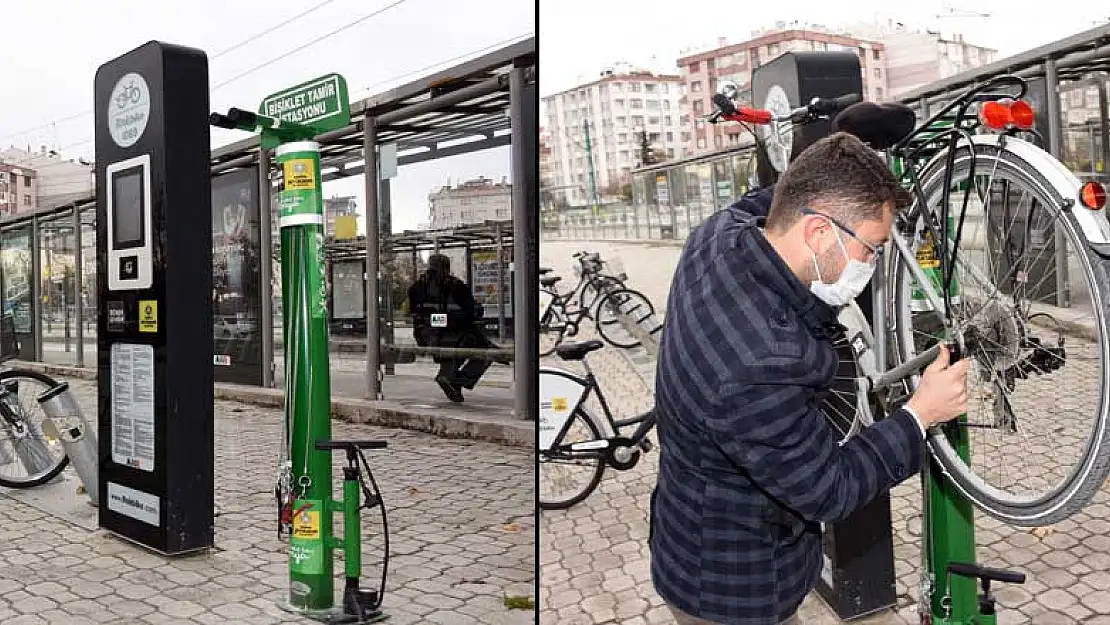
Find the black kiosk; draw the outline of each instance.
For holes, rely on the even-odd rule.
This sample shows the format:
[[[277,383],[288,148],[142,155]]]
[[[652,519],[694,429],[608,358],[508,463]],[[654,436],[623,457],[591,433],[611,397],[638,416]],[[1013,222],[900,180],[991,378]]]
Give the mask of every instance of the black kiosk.
[[[207,59],[203,51],[152,41],[99,67],[95,77],[95,136],[97,207],[99,462],[99,526],[164,554],[181,554],[213,546],[213,385],[212,252],[208,78]]]
[[[893,606],[897,599],[895,579],[890,494],[883,494],[856,512],[847,521],[824,526],[824,566],[817,587],[818,592],[841,619],[852,619]],[[817,97],[836,97],[853,93],[864,95],[861,68],[857,52],[788,52],[755,69],[751,77],[754,105],[783,115]],[[795,155],[831,133],[831,121],[825,120],[782,131],[781,145],[772,147],[757,159],[761,185],[773,184]],[[869,286],[856,300],[865,316],[871,323],[871,290]],[[841,357],[842,366],[852,358],[850,347],[842,342],[837,349],[847,351]],[[842,370],[836,374],[850,381],[855,375],[855,371]],[[849,388],[839,390],[854,392],[854,381]]]

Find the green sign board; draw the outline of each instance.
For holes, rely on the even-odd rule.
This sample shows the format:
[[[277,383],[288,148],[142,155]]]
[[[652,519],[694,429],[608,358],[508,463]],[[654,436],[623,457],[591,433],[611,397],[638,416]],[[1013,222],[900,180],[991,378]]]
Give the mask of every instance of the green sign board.
[[[350,112],[346,82],[341,75],[332,73],[286,89],[266,97],[262,102],[258,112],[263,115],[287,122],[293,122],[309,126],[319,132],[325,132],[347,126],[350,122]]]

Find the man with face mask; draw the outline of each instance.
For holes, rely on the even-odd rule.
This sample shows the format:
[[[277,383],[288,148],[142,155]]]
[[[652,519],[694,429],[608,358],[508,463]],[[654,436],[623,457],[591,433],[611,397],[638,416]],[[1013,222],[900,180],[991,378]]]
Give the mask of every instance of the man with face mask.
[[[838,364],[832,343],[838,332],[837,311],[866,288],[897,213],[911,200],[880,158],[856,137],[841,132],[818,141],[799,154],[779,181],[766,219],[731,207],[713,215],[689,236],[672,283],[657,369],[656,409],[660,450],[658,482],[652,496],[650,538],[653,583],[680,625],[776,625],[796,622],[795,614],[804,597],[814,588],[822,567],[821,523],[838,522],[919,470],[923,461],[923,440],[927,427],[952,419],[966,410],[968,360],[951,363],[944,349],[923,374],[919,388],[905,406],[843,444],[819,410],[821,395],[830,385]]]

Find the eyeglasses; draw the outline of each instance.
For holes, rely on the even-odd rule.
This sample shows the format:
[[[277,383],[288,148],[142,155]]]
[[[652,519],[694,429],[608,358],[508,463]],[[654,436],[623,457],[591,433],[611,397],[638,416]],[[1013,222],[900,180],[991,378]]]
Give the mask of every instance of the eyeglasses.
[[[853,238],[867,249],[871,255],[876,257],[882,254],[883,248],[870,243],[858,236],[853,230],[836,219],[826,214],[815,211],[809,208],[802,208],[800,212],[804,215],[810,215],[822,217]]]

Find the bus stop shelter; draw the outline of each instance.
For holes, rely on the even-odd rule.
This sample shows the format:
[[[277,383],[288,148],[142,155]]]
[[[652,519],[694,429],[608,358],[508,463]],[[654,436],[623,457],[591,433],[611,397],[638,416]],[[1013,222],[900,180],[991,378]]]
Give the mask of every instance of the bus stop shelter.
[[[469,285],[476,285],[472,269],[472,253],[476,250],[495,252],[497,271],[494,281],[496,297],[496,317],[484,319],[491,323],[496,320],[497,339],[504,341],[512,331],[509,326],[514,316],[510,309],[511,301],[506,295],[512,292],[509,283],[511,276],[504,270],[513,248],[512,220],[487,220],[481,223],[468,224],[455,228],[432,230],[409,230],[382,236],[381,253],[384,264],[390,258],[398,260],[410,257],[411,279],[417,278],[418,258],[424,252],[436,253],[449,250],[463,251],[463,272],[456,272]],[[398,302],[388,301],[392,290],[383,285],[382,300],[383,324],[382,336],[384,353],[432,353],[424,348],[396,344],[392,335]],[[355,262],[360,264],[365,262],[366,254],[365,236],[352,239],[329,239],[326,243],[327,259],[332,263]],[[387,356],[384,363],[386,375],[390,373],[391,359]],[[498,358],[512,359],[512,355],[501,353]],[[466,350],[478,355],[480,350]]]
[[[363,240],[369,267],[366,287],[367,309],[366,389],[369,399],[382,399],[383,309],[380,286],[380,262],[383,245],[392,237],[389,171],[397,167],[504,146],[511,146],[512,238],[522,243],[513,247],[514,335],[523,337],[536,335],[536,316],[526,313],[538,306],[536,289],[538,264],[535,199],[538,193],[538,136],[535,38],[531,38],[351,104],[352,124],[315,137],[321,148],[321,174],[323,182],[362,175],[366,190],[366,235]],[[538,403],[535,365],[537,358],[534,341],[521,340],[513,342],[514,412],[518,418],[535,419]],[[273,189],[271,152],[260,149],[258,137],[251,137],[212,151],[213,174],[259,164],[260,186]],[[269,265],[263,262],[263,339],[263,361],[272,362],[272,324]],[[273,257],[276,244],[271,234],[271,193],[261,193],[263,258]]]
[[[535,38],[530,38],[351,104],[352,124],[314,138],[321,146],[321,172],[323,182],[362,175],[366,190],[366,236],[359,241],[370,264],[365,288],[367,304],[366,395],[371,399],[382,399],[383,311],[380,294],[380,262],[383,249],[406,250],[417,241],[411,233],[392,235],[389,179],[397,167],[504,146],[511,147],[512,220],[502,226],[504,241],[520,242],[512,247],[513,335],[520,337],[535,336],[537,299],[538,265],[536,210],[538,158],[538,104]],[[4,249],[21,254],[26,263],[27,293],[15,313],[36,321],[28,325],[26,359],[42,358],[44,307],[42,290],[44,235],[56,230],[67,233],[66,261],[77,268],[75,277],[65,283],[78,302],[86,284],[96,280],[88,261],[95,255],[90,243],[95,222],[95,196],[64,198],[28,213],[0,219],[0,234]],[[213,150],[210,169],[214,177],[257,168],[259,194],[261,259],[278,258],[271,205],[280,172],[273,167],[271,151],[261,149],[257,135]],[[513,361],[513,412],[518,419],[537,419],[536,341],[517,340],[510,354],[490,354],[499,360]],[[262,385],[274,385],[274,310],[272,262],[260,262]],[[77,346],[74,364],[85,366],[83,329],[94,316],[87,308],[90,304],[73,306]],[[69,351],[69,324],[66,320],[65,350]]]

